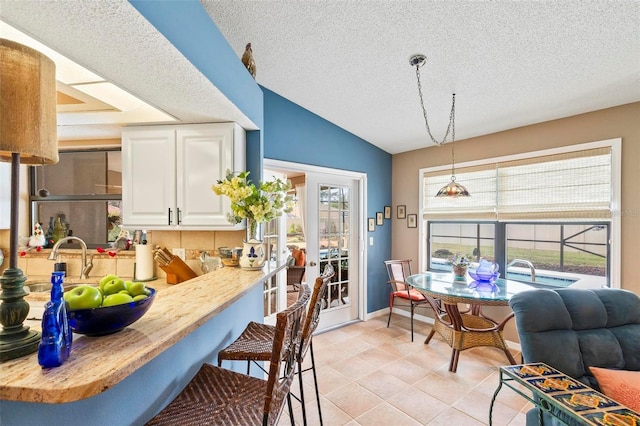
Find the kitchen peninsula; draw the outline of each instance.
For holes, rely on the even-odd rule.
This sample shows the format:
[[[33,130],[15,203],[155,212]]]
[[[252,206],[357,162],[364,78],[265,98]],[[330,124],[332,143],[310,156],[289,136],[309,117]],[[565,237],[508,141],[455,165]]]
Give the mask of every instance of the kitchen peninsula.
[[[224,268],[176,285],[168,285],[162,279],[147,284],[158,290],[154,303],[144,317],[122,331],[108,336],[92,337],[75,334],[71,356],[63,366],[51,369],[41,369],[34,354],[0,364],[0,421],[3,426],[47,424],[58,419],[66,425],[103,425],[107,424],[130,425],[144,424],[176,395],[197,371],[203,362],[215,363],[217,352],[228,344],[239,334],[249,321],[263,321],[263,283],[282,268],[266,268],[258,271],[245,271],[238,268]]]

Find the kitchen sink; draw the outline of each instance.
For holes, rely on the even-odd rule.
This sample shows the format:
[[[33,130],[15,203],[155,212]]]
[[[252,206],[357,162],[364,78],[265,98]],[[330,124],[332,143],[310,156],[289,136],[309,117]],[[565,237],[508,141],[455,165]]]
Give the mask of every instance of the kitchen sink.
[[[51,283],[43,281],[44,282],[29,282],[24,284],[25,290],[29,293],[36,293],[51,292]],[[63,284],[64,290],[65,291],[72,289],[82,284],[88,284],[97,286],[97,283],[91,282],[93,283],[67,283]]]

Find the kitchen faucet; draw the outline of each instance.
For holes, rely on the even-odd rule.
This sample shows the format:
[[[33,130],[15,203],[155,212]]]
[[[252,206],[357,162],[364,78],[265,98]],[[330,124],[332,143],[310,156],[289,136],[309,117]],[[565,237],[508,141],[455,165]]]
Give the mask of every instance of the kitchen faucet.
[[[58,250],[61,244],[72,240],[76,240],[80,243],[82,251],[82,258],[81,256],[82,266],[80,279],[86,279],[93,266],[92,259],[93,261],[93,255],[91,255],[87,263],[87,246],[85,242],[81,239],[77,237],[73,236],[69,236],[61,239],[57,241],[54,245],[50,254],[48,258],[50,260],[56,260]]]

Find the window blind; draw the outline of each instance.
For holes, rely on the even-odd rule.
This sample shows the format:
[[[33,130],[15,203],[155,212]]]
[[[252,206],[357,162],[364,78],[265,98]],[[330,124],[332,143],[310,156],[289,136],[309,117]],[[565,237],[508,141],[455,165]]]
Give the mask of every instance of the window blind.
[[[456,181],[465,186],[472,195],[467,198],[436,198],[435,195],[451,176],[445,171],[424,174],[424,218],[467,218],[500,220],[575,219],[611,218],[612,177],[611,147],[599,148],[490,164],[456,170]]]

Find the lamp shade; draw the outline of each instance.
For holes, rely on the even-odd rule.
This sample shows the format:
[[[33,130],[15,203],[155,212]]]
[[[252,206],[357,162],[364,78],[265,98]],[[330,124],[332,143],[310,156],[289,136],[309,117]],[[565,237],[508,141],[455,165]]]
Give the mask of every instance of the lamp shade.
[[[52,164],[58,162],[57,124],[56,117],[56,83],[54,62],[38,51],[10,40],[0,38],[0,161],[11,162],[13,153],[20,153],[20,163],[29,164]]]
[[[446,185],[440,189],[436,195],[436,197],[449,197],[453,198],[462,197],[469,197],[470,195],[469,191],[463,186],[455,182],[455,178],[456,177],[452,176],[452,180]]]

